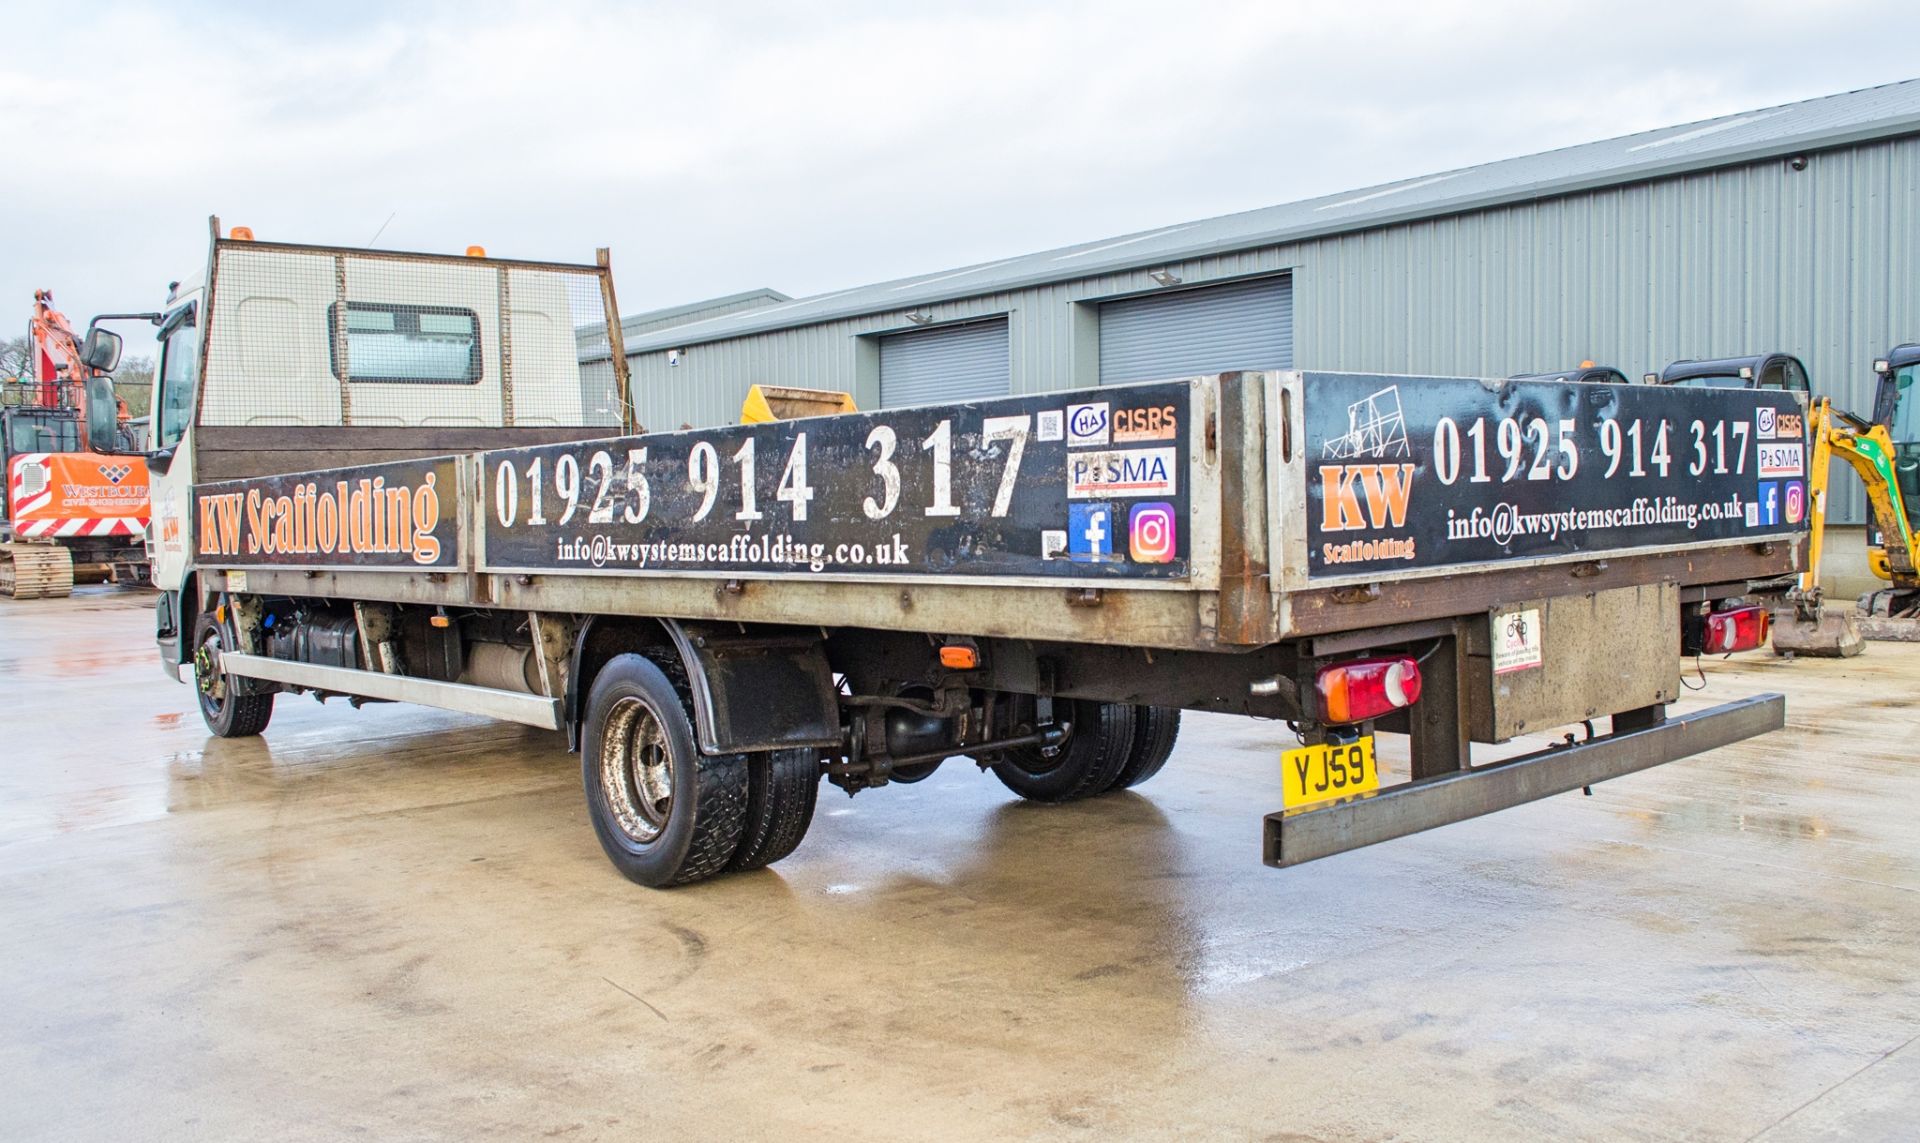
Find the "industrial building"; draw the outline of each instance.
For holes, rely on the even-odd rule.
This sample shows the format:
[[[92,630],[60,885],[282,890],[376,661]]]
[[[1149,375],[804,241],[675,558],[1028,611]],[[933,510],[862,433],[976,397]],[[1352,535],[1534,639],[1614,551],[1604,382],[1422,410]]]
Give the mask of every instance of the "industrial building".
[[[654,428],[730,423],[753,382],[852,389],[862,408],[1082,387],[1239,368],[1308,368],[1485,376],[1560,369],[1590,358],[1636,376],[1677,359],[1784,349],[1805,359],[1817,391],[1835,394],[1844,408],[1869,408],[1872,360],[1897,341],[1920,339],[1920,79],[1698,122],[1332,195],[796,300],[753,294],[727,313],[627,334],[638,419]],[[1857,480],[1836,479],[1836,521],[1859,521],[1865,508]]]

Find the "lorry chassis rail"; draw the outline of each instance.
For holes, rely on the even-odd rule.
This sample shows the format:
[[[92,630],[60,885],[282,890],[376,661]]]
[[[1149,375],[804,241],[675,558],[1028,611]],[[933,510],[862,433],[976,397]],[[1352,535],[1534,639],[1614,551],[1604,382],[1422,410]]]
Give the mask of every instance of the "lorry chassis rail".
[[[1782,728],[1785,723],[1785,699],[1771,692],[1570,745],[1558,746],[1516,758],[1389,787],[1372,796],[1322,807],[1272,813],[1265,816],[1264,861],[1270,866],[1289,867],[1578,789]]]
[[[242,677],[267,681],[321,693],[409,703],[486,716],[546,729],[559,729],[561,725],[557,702],[548,697],[486,687],[287,660],[229,651],[221,654],[216,665],[220,671]]]

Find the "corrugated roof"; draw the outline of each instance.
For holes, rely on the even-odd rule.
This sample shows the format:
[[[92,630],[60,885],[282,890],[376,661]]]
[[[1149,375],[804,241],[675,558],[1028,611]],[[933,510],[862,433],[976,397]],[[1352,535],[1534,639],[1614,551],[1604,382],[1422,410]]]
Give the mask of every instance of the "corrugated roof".
[[[623,342],[629,345],[653,332],[702,320],[701,315],[714,311],[725,313],[740,312],[793,300],[789,296],[769,288],[761,288],[714,298],[623,316],[621,320]],[[581,347],[581,362],[602,361],[609,357],[605,322],[592,322],[575,328],[576,343]]]
[[[790,296],[769,288],[761,288],[715,298],[624,316],[621,320],[623,337],[643,334],[651,330],[681,324],[681,319],[709,310],[745,306],[751,303],[777,304],[793,300]]]
[[[1187,223],[941,272],[809,297],[675,327],[627,340],[629,352],[658,350],[1095,275],[1232,251],[1295,242],[1329,235],[1809,151],[1920,132],[1920,78],[1444,172],[1363,189]]]

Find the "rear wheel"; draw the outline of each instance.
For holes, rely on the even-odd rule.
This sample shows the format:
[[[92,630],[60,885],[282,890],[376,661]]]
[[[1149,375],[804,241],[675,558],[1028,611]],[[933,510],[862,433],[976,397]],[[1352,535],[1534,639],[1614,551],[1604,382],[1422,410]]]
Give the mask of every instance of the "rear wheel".
[[[1065,744],[1049,752],[1036,745],[1010,749],[990,768],[1003,784],[1025,799],[1051,803],[1067,802],[1096,795],[1109,789],[1128,760],[1134,734],[1135,718],[1133,705],[1085,700],[1054,700],[1055,717],[1072,722],[1072,733]]]
[[[1135,718],[1133,740],[1125,763],[1109,788],[1120,789],[1134,787],[1152,778],[1165,764],[1175,744],[1180,727],[1181,713],[1178,708],[1147,706],[1134,706]]]
[[[609,661],[596,678],[590,691],[582,753],[583,779],[590,818],[605,854],[626,878],[651,887],[666,887],[701,880],[727,869],[744,835],[749,797],[749,759],[740,754],[705,756],[697,749],[687,700],[658,664],[638,654],[622,654]]]
[[[259,735],[268,726],[273,710],[274,694],[235,694],[234,677],[217,669],[220,656],[226,649],[226,634],[213,613],[203,613],[196,626],[192,660],[199,707],[206,725],[216,735],[227,739]]]
[[[821,772],[817,750],[802,748],[775,751],[749,755],[748,799],[743,836],[726,868],[735,871],[756,870],[785,858],[797,848],[809,828],[816,805]]]

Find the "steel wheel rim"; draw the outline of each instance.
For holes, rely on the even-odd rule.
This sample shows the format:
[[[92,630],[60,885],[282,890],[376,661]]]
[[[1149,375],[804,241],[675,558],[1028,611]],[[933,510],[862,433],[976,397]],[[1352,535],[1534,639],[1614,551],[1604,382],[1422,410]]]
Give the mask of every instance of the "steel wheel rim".
[[[664,724],[653,707],[639,697],[628,696],[617,700],[608,715],[602,735],[600,755],[600,781],[616,826],[631,842],[644,845],[659,839],[672,812],[674,757]]]
[[[209,708],[217,711],[223,705],[226,695],[226,683],[224,675],[213,668],[213,656],[221,651],[221,638],[217,630],[208,633],[196,649],[194,661],[196,681],[202,701],[208,704]]]

